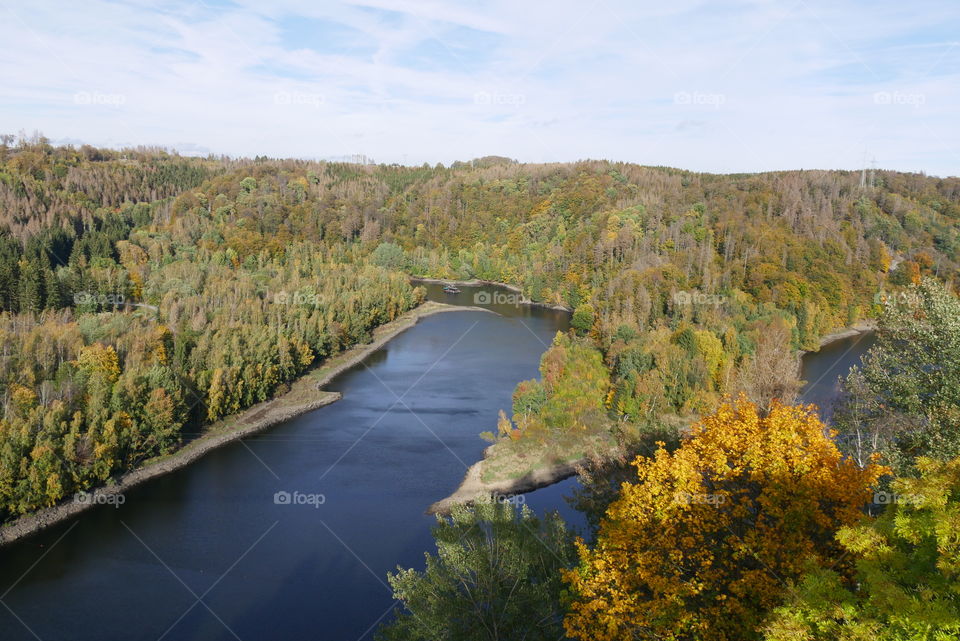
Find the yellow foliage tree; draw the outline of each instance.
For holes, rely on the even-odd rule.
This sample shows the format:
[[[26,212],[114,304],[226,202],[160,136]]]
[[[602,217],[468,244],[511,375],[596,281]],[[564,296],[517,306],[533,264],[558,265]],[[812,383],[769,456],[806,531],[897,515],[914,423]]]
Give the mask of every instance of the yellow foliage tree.
[[[594,641],[638,639],[721,641],[757,638],[764,613],[780,603],[785,581],[801,576],[809,559],[829,568],[840,555],[833,537],[840,527],[857,521],[883,468],[873,465],[863,470],[842,457],[811,408],[774,404],[765,417],[745,398],[722,404],[714,415],[693,426],[690,437],[672,454],[661,447],[653,458],[637,458],[638,482],[624,484],[619,498],[609,507],[592,550],[579,542],[580,566],[564,574],[573,594],[565,626],[570,637]]]
[[[113,346],[96,343],[81,348],[77,362],[78,367],[89,376],[101,375],[106,382],[112,384],[119,378],[120,372],[119,359]]]

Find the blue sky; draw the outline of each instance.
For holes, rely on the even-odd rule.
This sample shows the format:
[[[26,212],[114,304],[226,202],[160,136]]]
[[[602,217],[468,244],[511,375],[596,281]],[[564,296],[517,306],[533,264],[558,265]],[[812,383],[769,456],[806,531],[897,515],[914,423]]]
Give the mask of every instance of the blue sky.
[[[444,163],[496,153],[532,163],[600,158],[718,172],[803,168],[860,168],[866,155],[881,167],[939,175],[960,175],[960,2],[775,1],[519,0],[464,2],[428,0],[287,1],[209,0],[52,2],[0,0],[5,35],[0,46],[0,133],[39,130],[55,141],[115,146],[153,144],[176,148],[184,152],[317,158],[363,153],[379,162]]]

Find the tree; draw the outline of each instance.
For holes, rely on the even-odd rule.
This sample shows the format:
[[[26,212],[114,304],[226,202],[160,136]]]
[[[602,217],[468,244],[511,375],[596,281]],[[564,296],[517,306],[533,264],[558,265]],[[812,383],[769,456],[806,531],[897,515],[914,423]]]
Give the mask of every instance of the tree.
[[[890,503],[878,520],[840,529],[837,537],[845,553],[856,560],[855,582],[846,582],[841,574],[828,568],[813,568],[790,593],[789,602],[776,610],[764,633],[766,641],[934,641],[960,638],[960,463],[960,459],[945,463],[925,458],[916,462],[921,478],[902,478],[893,482]]]
[[[540,381],[533,379],[518,383],[513,394],[512,401],[513,399],[512,408],[514,419],[522,424],[527,417],[538,414],[547,400],[547,394],[546,390]]]
[[[95,379],[107,385],[111,385],[120,377],[120,368],[117,355],[113,346],[96,343],[81,349],[77,362],[77,367],[90,379]]]
[[[564,574],[574,596],[565,623],[567,634],[578,639],[601,641],[648,639],[696,639],[704,641],[757,638],[764,614],[782,599],[784,580],[801,576],[808,560],[825,566],[833,563],[838,549],[833,537],[838,527],[856,522],[882,469],[874,465],[862,470],[841,456],[811,407],[801,408],[773,403],[767,416],[762,416],[755,404],[744,399],[721,405],[717,412],[691,428],[691,435],[672,455],[662,448],[651,458],[636,458],[637,482],[623,485],[619,499],[611,504],[601,524],[594,550],[578,542],[580,567]]]
[[[605,405],[608,390],[609,372],[603,363],[601,354],[584,339],[573,338],[558,331],[550,348],[541,357],[540,369],[542,381],[523,381],[517,387],[514,394],[514,422],[527,434],[557,443],[564,438],[606,430],[608,426]]]
[[[403,249],[399,246],[393,243],[382,242],[378,245],[371,255],[371,263],[390,270],[399,271],[405,267],[406,261]]]
[[[929,456],[944,460],[960,456],[960,359],[960,300],[934,279],[924,279],[921,284],[889,299],[880,318],[876,343],[862,359],[862,366],[851,371],[843,385],[844,397],[835,419],[843,435],[846,449],[862,460],[875,452],[880,452],[898,473],[905,473],[916,456]]]
[[[518,511],[508,501],[480,501],[473,507],[455,506],[450,519],[439,517],[433,532],[437,547],[436,557],[426,553],[426,570],[401,569],[388,577],[396,599],[402,602],[404,609],[391,624],[380,629],[378,637],[385,641],[491,641],[505,639],[554,641],[562,636],[561,584],[559,570],[575,563],[573,538],[555,512],[540,520],[525,506]]]
[[[761,325],[757,331],[756,348],[739,373],[737,384],[752,402],[765,411],[769,408],[774,400],[788,404],[795,400],[801,388],[801,382],[799,378],[799,361],[791,343],[791,329],[782,318],[778,317],[768,323]]]
[[[570,324],[579,335],[584,335],[588,333],[593,326],[595,318],[595,313],[594,308],[590,303],[585,303],[577,306],[571,318]]]

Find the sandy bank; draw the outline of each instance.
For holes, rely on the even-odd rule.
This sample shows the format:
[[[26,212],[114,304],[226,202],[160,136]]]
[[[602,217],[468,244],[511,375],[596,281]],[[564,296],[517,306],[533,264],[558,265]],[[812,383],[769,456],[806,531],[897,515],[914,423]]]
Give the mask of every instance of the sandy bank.
[[[339,400],[341,394],[320,389],[339,374],[354,366],[399,334],[413,326],[422,318],[438,313],[456,311],[492,311],[483,308],[463,307],[428,301],[374,330],[371,343],[353,347],[327,360],[292,383],[288,392],[273,399],[253,406],[238,414],[228,417],[206,427],[203,434],[169,455],[147,461],[141,467],[118,476],[105,486],[92,490],[79,501],[72,496],[60,504],[22,516],[0,528],[0,546],[7,544],[69,519],[99,503],[97,497],[120,494],[144,482],[185,467],[214,449]]]
[[[449,284],[459,286],[475,287],[492,286],[504,288],[521,296],[521,304],[561,311],[572,312],[571,308],[561,305],[555,305],[533,301],[524,296],[522,290],[519,286],[493,281],[481,280],[477,279],[471,280],[457,280],[417,277],[411,277],[411,281],[421,283],[427,283],[444,285]]]
[[[875,331],[877,328],[876,320],[868,319],[846,328],[832,332],[822,337],[820,341],[820,348],[821,348],[831,343],[864,333]]]
[[[514,479],[505,479],[492,482],[486,482],[482,480],[484,465],[488,458],[488,454],[493,446],[489,446],[484,453],[484,458],[470,466],[457,490],[449,496],[433,504],[427,509],[427,513],[447,515],[455,504],[469,504],[482,497],[522,494],[554,484],[577,474],[577,468],[587,464],[588,458],[567,462],[562,462],[534,470]]]

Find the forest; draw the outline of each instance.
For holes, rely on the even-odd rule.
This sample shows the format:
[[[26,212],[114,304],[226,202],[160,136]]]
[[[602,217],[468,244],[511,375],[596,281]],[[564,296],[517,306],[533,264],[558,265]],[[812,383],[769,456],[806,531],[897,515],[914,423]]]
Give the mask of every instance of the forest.
[[[389,581],[402,607],[380,634],[393,639],[494,639],[489,630],[516,630],[515,639],[948,639],[960,633],[960,311],[955,288],[960,259],[960,180],[880,170],[866,187],[856,171],[805,171],[720,175],[602,161],[532,165],[494,156],[445,166],[361,165],[277,159],[186,158],[162,150],[55,147],[42,137],[2,137],[0,148],[0,400],[0,522],[55,504],[180,447],[212,422],[283,393],[291,381],[424,300],[410,276],[487,280],[520,286],[529,299],[572,309],[570,334],[559,334],[541,361],[541,379],[521,382],[492,439],[505,448],[574,448],[586,440],[616,447],[616,455],[584,471],[575,506],[586,513],[593,532],[577,540],[557,518],[496,504],[460,508],[437,524],[437,553],[422,571],[400,569]],[[869,319],[878,322],[878,345],[844,381],[844,396],[832,425],[823,424],[812,408],[797,406],[796,350],[817,349],[824,334]],[[877,491],[908,498],[878,506]]]

